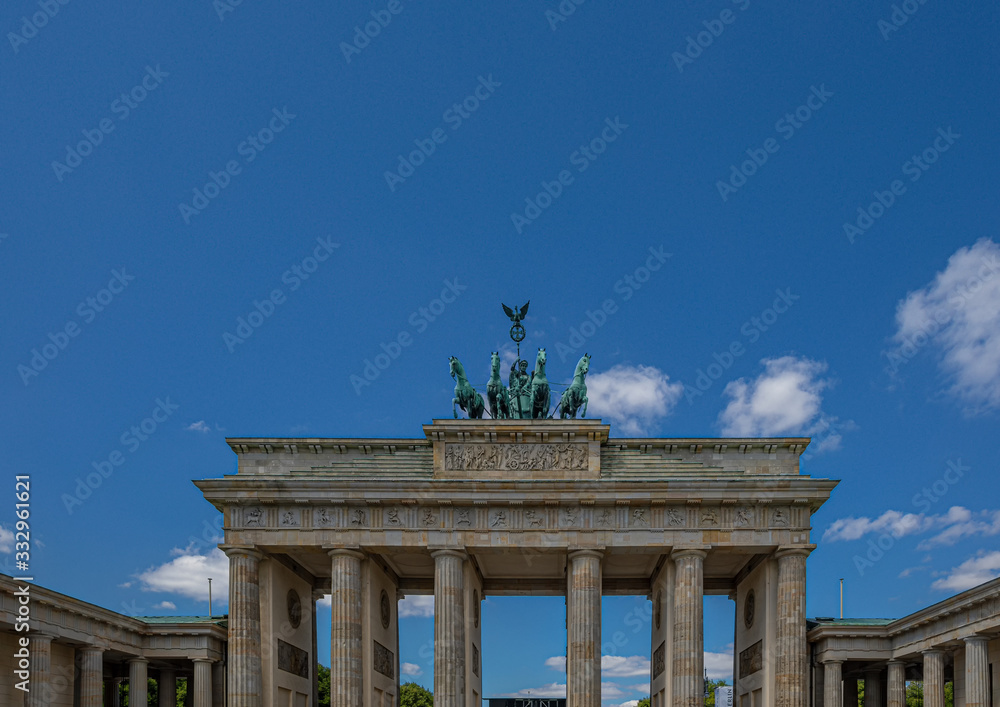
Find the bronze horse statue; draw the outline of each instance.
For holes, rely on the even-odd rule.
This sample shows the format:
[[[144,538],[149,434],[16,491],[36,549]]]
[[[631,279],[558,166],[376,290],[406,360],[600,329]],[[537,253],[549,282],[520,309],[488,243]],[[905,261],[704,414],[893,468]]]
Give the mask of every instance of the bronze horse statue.
[[[500,357],[498,352],[491,352],[491,374],[487,386],[487,397],[490,415],[495,419],[506,419],[510,417],[508,388],[503,385],[500,375]]]
[[[578,410],[582,407],[581,417],[586,417],[588,400],[585,379],[589,370],[590,354],[585,354],[579,361],[576,367],[572,383],[562,394],[557,410],[561,419],[575,418]]]
[[[544,348],[539,348],[536,361],[535,369],[532,373],[530,386],[531,418],[536,419],[549,417],[550,404],[550,386],[545,374],[546,352]]]
[[[455,389],[455,396],[453,400],[453,413],[456,420],[458,418],[457,411],[458,407],[467,412],[469,419],[482,419],[485,408],[483,398],[471,385],[468,380],[463,366],[456,357],[452,356],[450,360],[450,374],[457,382]]]

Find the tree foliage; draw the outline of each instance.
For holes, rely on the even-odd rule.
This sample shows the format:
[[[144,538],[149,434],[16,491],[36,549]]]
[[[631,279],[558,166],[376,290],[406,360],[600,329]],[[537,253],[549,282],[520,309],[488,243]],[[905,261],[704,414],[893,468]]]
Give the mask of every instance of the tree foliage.
[[[330,707],[331,696],[330,693],[330,669],[318,663],[316,672],[318,689],[318,707]]]
[[[400,685],[400,692],[399,707],[433,707],[433,695],[430,691],[414,682],[408,682]]]

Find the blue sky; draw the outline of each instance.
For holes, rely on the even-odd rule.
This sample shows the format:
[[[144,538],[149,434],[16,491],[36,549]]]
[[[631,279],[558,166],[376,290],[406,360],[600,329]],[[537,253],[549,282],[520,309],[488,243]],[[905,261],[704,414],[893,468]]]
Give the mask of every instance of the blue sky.
[[[1000,573],[996,431],[1000,392],[1000,277],[995,178],[999,8],[971,1],[768,5],[754,0],[673,3],[511,2],[489,6],[392,2],[287,5],[264,0],[147,5],[13,0],[0,12],[3,159],[0,264],[3,269],[5,472],[32,475],[32,568],[38,582],[113,609],[141,614],[205,612],[204,576],[225,577],[214,548],[218,516],[189,480],[233,472],[226,436],[419,436],[421,423],[451,414],[450,354],[485,382],[490,351],[506,346],[508,323],[498,304],[531,301],[527,346],[547,346],[553,379],[568,378],[583,351],[591,353],[592,414],[612,423],[612,436],[813,435],[803,469],[843,481],[815,518],[808,605],[810,615],[835,615],[842,576],[848,615],[899,616]],[[485,607],[486,694],[511,693],[566,681],[551,659],[563,650],[563,614],[559,600],[497,598]],[[640,697],[643,670],[623,661],[649,653],[646,628],[608,661],[607,705]],[[419,654],[432,620],[405,618],[402,657],[430,685],[431,665]],[[731,639],[732,607],[707,600],[706,650],[724,654]],[[641,600],[605,601],[605,633],[623,624]],[[0,561],[11,562],[13,510],[0,513]],[[409,343],[381,370],[364,368],[401,336]],[[503,616],[533,635],[511,650]],[[96,465],[113,471],[95,488],[79,487]]]

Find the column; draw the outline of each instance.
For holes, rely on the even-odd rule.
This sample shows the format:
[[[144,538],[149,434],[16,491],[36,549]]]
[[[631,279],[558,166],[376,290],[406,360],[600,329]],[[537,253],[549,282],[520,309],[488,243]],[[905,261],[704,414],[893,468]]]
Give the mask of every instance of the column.
[[[193,707],[212,707],[212,665],[213,661],[209,659],[198,658],[193,661],[194,665],[193,684]]]
[[[572,551],[568,554],[567,583],[567,707],[601,707],[601,623],[602,567],[603,551],[588,549]]]
[[[888,666],[887,707],[906,707],[905,664],[901,661],[889,661]]]
[[[923,671],[924,707],[944,707],[944,655],[943,650],[934,650],[923,651]]]
[[[864,675],[865,682],[864,703],[864,707],[885,707],[885,699],[881,677],[881,671],[877,669],[873,670],[865,670]]]
[[[316,666],[318,663],[318,628],[316,611],[317,601],[324,596],[322,592],[312,588],[311,595],[311,603],[312,613],[311,620],[312,624],[311,628],[312,632],[312,662],[310,666],[310,674],[312,682],[312,703],[313,707],[318,707],[319,703],[318,694],[318,677]]]
[[[435,576],[434,580],[435,598],[434,627],[435,634],[434,687],[434,707],[465,707],[466,689],[466,666],[465,662],[466,646],[464,599],[464,567],[467,557],[464,551],[446,549],[432,552],[435,563]]]
[[[246,547],[222,546],[229,559],[230,582],[229,597],[228,653],[229,658],[228,679],[228,707],[262,707],[262,678],[259,567],[262,554],[254,548]]]
[[[78,649],[80,665],[80,700],[79,707],[103,707],[103,648],[88,646]]]
[[[25,695],[25,707],[47,707],[52,697],[50,681],[51,671],[51,650],[52,636],[41,634],[32,634],[30,638],[30,649],[29,667],[31,678],[30,690]]]
[[[365,557],[360,551],[348,549],[334,549],[329,552],[332,563],[332,592],[331,667],[330,681],[331,689],[331,707],[360,707],[364,702],[362,671],[363,667],[362,638],[362,561]]]
[[[858,683],[857,676],[844,677],[843,684],[843,707],[858,707],[859,702],[858,689]]]
[[[704,690],[703,658],[703,563],[708,551],[702,549],[680,549],[670,554],[675,564],[673,663],[673,707],[702,707]]]
[[[158,683],[158,707],[176,707],[176,694],[177,690],[176,681],[176,674],[174,670],[170,669],[162,669],[159,674]]]
[[[148,686],[147,677],[147,671],[148,661],[143,658],[135,658],[129,660],[129,705],[139,705],[145,707],[147,703]]]
[[[779,707],[806,707],[808,690],[808,647],[806,637],[806,559],[811,551],[809,547],[781,548],[776,553],[778,564],[776,653],[775,704]]]
[[[972,636],[964,639],[965,643],[965,707],[989,707],[988,662],[988,638],[981,636]]]
[[[822,707],[842,707],[845,701],[841,672],[842,661],[827,661],[823,663],[823,684],[824,702]],[[854,705],[856,707],[857,701],[856,695]]]

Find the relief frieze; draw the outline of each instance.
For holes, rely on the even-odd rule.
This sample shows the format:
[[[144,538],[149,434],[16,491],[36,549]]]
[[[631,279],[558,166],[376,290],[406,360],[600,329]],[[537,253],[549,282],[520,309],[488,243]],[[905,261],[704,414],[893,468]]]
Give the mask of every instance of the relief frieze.
[[[525,444],[447,444],[445,450],[445,469],[451,471],[563,471],[584,470],[588,468],[589,452],[587,444]]]

